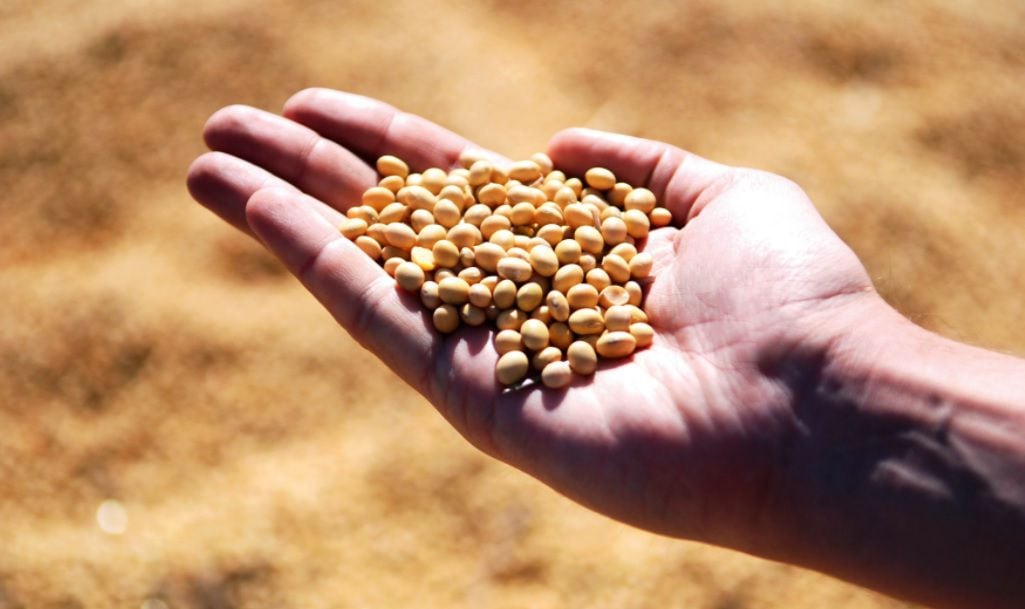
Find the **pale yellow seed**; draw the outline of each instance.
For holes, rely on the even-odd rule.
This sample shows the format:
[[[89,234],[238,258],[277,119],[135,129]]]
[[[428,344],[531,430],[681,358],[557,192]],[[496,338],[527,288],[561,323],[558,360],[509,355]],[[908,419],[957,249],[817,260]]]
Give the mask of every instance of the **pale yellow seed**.
[[[629,329],[630,334],[634,336],[638,348],[642,348],[651,345],[653,341],[654,331],[650,325],[644,322],[638,322],[630,324]]]
[[[378,214],[376,210],[369,206],[361,205],[349,209],[346,213],[346,217],[353,219],[362,219],[370,225],[378,222]]]
[[[393,246],[401,249],[408,250],[415,245],[417,236],[413,229],[407,225],[399,222],[394,222],[386,225],[384,234],[386,241]]]
[[[432,309],[436,308],[442,304],[439,296],[438,295],[438,286],[436,282],[432,281],[425,281],[420,288],[420,299],[422,304],[428,309]]]
[[[542,152],[538,152],[531,155],[530,159],[539,167],[542,174],[546,175],[553,171],[553,162],[549,156]]]
[[[657,207],[650,212],[650,217],[651,225],[655,227],[664,227],[669,225],[672,220],[672,213],[666,208]]]
[[[594,269],[595,269],[597,265],[595,256],[590,254],[582,254],[578,260],[578,264],[584,272],[589,272]]]
[[[453,242],[446,240],[439,240],[433,245],[432,252],[436,266],[449,268],[454,267],[459,262],[459,250]]]
[[[601,290],[598,303],[602,306],[607,308],[618,305],[625,305],[630,304],[630,296],[628,292],[624,287],[616,285],[610,285]]]
[[[489,183],[491,175],[494,166],[487,160],[482,159],[473,163],[469,170],[468,183],[473,186],[480,186]]]
[[[513,255],[509,255],[498,262],[497,270],[498,276],[520,283],[528,280],[532,274],[533,270],[529,262]],[[514,251],[510,250],[510,254]]]
[[[379,212],[378,219],[380,223],[388,224],[404,222],[409,215],[410,210],[408,206],[399,202],[394,202],[387,205]]]
[[[438,224],[433,224],[425,227],[419,231],[417,238],[416,245],[422,247],[430,249],[439,241],[445,238],[447,231],[444,227]]]
[[[557,271],[552,281],[552,287],[557,290],[565,294],[572,287],[583,282],[584,272],[580,266],[576,264],[566,264]]]
[[[593,254],[600,254],[604,246],[604,241],[600,232],[592,226],[581,226],[574,231],[574,238],[580,245],[583,251]]]
[[[385,237],[385,233],[386,225],[379,223],[372,223],[367,230],[367,236],[372,238],[378,242],[379,244],[383,246],[387,244],[387,240]]]
[[[639,307],[643,298],[643,292],[641,286],[635,281],[632,280],[625,283],[624,287],[629,297],[627,302],[630,304]]]
[[[545,246],[535,246],[530,251],[530,263],[534,270],[539,274],[546,277],[551,277],[559,270],[559,260],[554,250],[545,243]]]
[[[613,254],[619,256],[628,262],[630,262],[634,256],[638,253],[635,246],[629,243],[621,243],[613,247],[609,252],[609,254]]]
[[[513,205],[524,202],[533,203],[535,197],[533,188],[521,184],[517,184],[507,188],[507,194],[508,202]]]
[[[637,344],[635,337],[629,332],[625,331],[612,331],[604,334],[599,338],[595,346],[597,353],[603,357],[612,358],[619,358],[626,357],[633,353]]]
[[[405,180],[402,176],[396,175],[390,175],[382,178],[379,182],[379,186],[386,188],[396,194],[405,184]]]
[[[558,224],[549,224],[540,227],[536,232],[536,236],[546,241],[550,247],[556,248],[563,240],[564,232],[564,227]],[[575,241],[570,240],[570,242],[575,243]]]
[[[546,296],[545,302],[550,311],[552,318],[560,322],[564,322],[568,320],[571,310],[566,296],[561,292],[557,290],[551,290]]]
[[[405,261],[399,257],[385,257],[385,261],[383,267],[386,273],[394,278],[398,267]]]
[[[519,309],[529,312],[537,308],[543,300],[544,294],[540,285],[534,282],[530,282],[525,284],[518,289],[516,296],[516,304]]]
[[[413,262],[403,262],[397,266],[394,276],[399,286],[405,290],[411,292],[417,292],[424,283],[425,275],[424,270],[417,264]]]
[[[351,240],[353,240],[367,232],[368,224],[365,220],[357,218],[352,218],[344,220],[339,228],[342,235]]]
[[[624,259],[617,255],[609,253],[602,259],[602,268],[613,282],[618,283],[623,283],[629,280],[634,267],[632,263],[627,263]]]
[[[539,226],[554,225],[560,225],[564,222],[562,210],[555,203],[545,202],[535,210],[533,216],[533,223]]]
[[[477,284],[483,279],[484,275],[483,271],[479,268],[474,266],[469,266],[461,270],[456,276],[465,281],[471,286]]]
[[[491,176],[491,181],[496,184],[504,185],[509,181],[509,177],[508,170],[504,168],[496,165],[493,169]]]
[[[506,256],[506,250],[494,243],[483,243],[474,247],[475,263],[482,269],[489,272],[496,272],[499,261]]]
[[[447,238],[450,241],[460,249],[474,246],[482,242],[482,237],[479,229],[471,224],[461,223],[453,227],[448,231]]]
[[[481,232],[484,239],[490,239],[498,230],[508,230],[511,226],[511,221],[505,216],[490,214],[482,220],[479,226]]]
[[[630,275],[635,279],[643,279],[649,276],[651,272],[653,264],[653,259],[651,255],[645,252],[642,252],[633,257],[629,263],[629,267]]]
[[[492,304],[492,297],[491,290],[486,286],[478,282],[470,285],[468,296],[469,303],[482,309],[485,309]]]
[[[593,374],[597,366],[597,355],[593,347],[588,342],[581,340],[576,340],[567,348],[567,360],[573,372],[582,375],[588,375]]]
[[[514,226],[522,226],[530,224],[533,220],[535,208],[532,202],[520,202],[522,203],[517,203],[513,206],[510,219]]]
[[[631,312],[631,323],[636,323],[641,322],[648,323],[648,317],[646,313],[638,306],[632,304],[628,304],[627,307]]]
[[[462,219],[465,222],[471,224],[480,228],[483,222],[488,218],[492,216],[492,209],[486,205],[480,204],[474,204],[463,214]]]
[[[413,209],[425,209],[431,211],[436,203],[437,199],[434,193],[422,186],[412,185],[414,186],[406,186],[397,193],[397,199]]]
[[[500,356],[511,351],[523,349],[521,334],[515,330],[502,330],[496,334],[494,341],[495,347]]]
[[[608,192],[606,196],[609,203],[613,205],[623,207],[625,199],[634,188],[625,182],[617,182]]]
[[[364,235],[356,238],[355,243],[361,250],[374,260],[379,260],[381,256],[382,250],[381,245],[375,240],[368,236]]]
[[[634,209],[624,212],[623,219],[627,227],[628,234],[636,239],[644,239],[648,234],[650,226],[650,222],[647,215],[643,212],[639,210]]]
[[[570,228],[575,229],[584,226],[594,226],[594,216],[591,210],[587,207],[580,203],[569,203],[563,210],[563,215],[565,222]]]
[[[510,351],[500,357],[496,366],[496,376],[498,381],[502,384],[507,386],[515,384],[524,378],[529,370],[529,361],[525,353],[521,351]]]
[[[533,310],[530,315],[531,319],[539,320],[547,324],[552,321],[551,312],[547,305],[542,304]]]
[[[519,331],[522,337],[523,344],[529,349],[533,351],[538,351],[548,346],[549,342],[549,332],[548,327],[544,322],[534,319],[527,319],[522,324]]]
[[[431,212],[424,209],[419,209],[413,211],[410,215],[410,225],[418,234],[424,228],[435,223],[434,215]]]
[[[616,183],[616,177],[610,170],[600,167],[595,167],[588,170],[585,174],[585,180],[589,186],[598,190],[607,190],[612,188]]]
[[[422,175],[419,173],[410,173],[406,178],[405,182],[407,186],[422,186]]]
[[[618,305],[614,305],[607,308],[604,312],[604,319],[606,328],[610,331],[627,331],[631,322],[631,311],[626,306]]]
[[[522,325],[528,318],[527,314],[517,309],[508,309],[500,312],[495,321],[497,327],[501,330],[510,329],[519,330]]]
[[[450,268],[438,268],[433,274],[433,279],[438,282],[442,281],[443,279],[456,276],[456,273]]]
[[[575,177],[565,180],[565,186],[570,188],[573,190],[575,195],[579,198],[583,189],[582,181],[578,178]]]
[[[604,269],[598,268],[594,268],[586,273],[586,283],[595,287],[599,292],[611,285],[612,281],[608,273]]]
[[[495,286],[493,293],[493,301],[495,305],[501,309],[507,309],[511,307],[515,304],[518,289],[514,282],[508,279],[504,279]]]
[[[530,183],[541,177],[541,170],[538,164],[532,160],[516,161],[508,167],[508,177],[513,180],[517,180],[525,184]]]
[[[542,381],[545,386],[552,389],[558,389],[566,387],[571,383],[573,375],[573,371],[569,362],[561,361],[552,361],[545,366],[542,371]]]
[[[491,183],[480,187],[477,193],[477,198],[481,203],[493,208],[505,203],[507,199],[507,193],[505,187],[501,184],[495,183]]]
[[[429,168],[423,172],[422,176],[423,182],[423,186],[433,194],[438,195],[445,185],[447,175],[445,171],[439,168]]]
[[[471,148],[467,148],[460,153],[458,161],[460,166],[463,168],[471,168],[473,164],[478,161],[486,159],[486,155],[483,151]]]
[[[439,332],[447,334],[456,330],[460,324],[460,317],[456,308],[449,304],[443,304],[434,309],[432,316],[433,325]]]
[[[459,305],[467,303],[470,286],[466,281],[458,277],[449,277],[441,280],[438,284],[438,293],[442,301],[448,304]]]
[[[431,250],[424,247],[414,246],[410,252],[410,260],[418,265],[423,271],[433,271],[436,267],[433,254]]]
[[[445,199],[437,202],[434,207],[433,215],[438,224],[446,228],[451,228],[458,224],[461,218],[461,213],[459,208],[455,203],[450,200]]]
[[[574,338],[572,332],[566,322],[554,322],[549,325],[550,344],[564,350],[573,342]]]
[[[625,223],[620,217],[606,217],[602,222],[601,227],[601,233],[606,244],[613,246],[620,244],[624,241],[627,235],[627,227]]]
[[[387,176],[394,175],[406,178],[409,174],[409,168],[407,164],[397,157],[390,155],[385,155],[378,158],[376,165],[377,170],[379,174]]]
[[[362,196],[361,203],[374,209],[379,211],[389,204],[396,200],[394,192],[387,188],[382,186],[376,186],[365,191]]]
[[[552,346],[547,346],[535,353],[531,361],[532,366],[535,370],[542,371],[545,367],[551,363],[556,362],[561,360],[563,355],[561,350],[559,348]]]
[[[460,319],[466,324],[472,327],[483,325],[487,320],[486,314],[484,310],[469,303],[464,303],[459,309]]]
[[[629,192],[624,199],[623,206],[625,210],[638,210],[645,214],[649,214],[655,209],[656,201],[655,195],[649,190],[645,188],[636,188]]]
[[[598,290],[592,285],[581,283],[570,287],[566,293],[566,299],[569,306],[572,310],[592,308],[598,305],[600,296]]]
[[[570,204],[577,202],[577,193],[571,188],[564,184],[555,194],[553,201],[563,209]]]
[[[407,250],[390,245],[386,245],[382,249],[381,254],[382,260],[387,260],[391,258],[398,258],[402,260],[409,260],[409,250]]]

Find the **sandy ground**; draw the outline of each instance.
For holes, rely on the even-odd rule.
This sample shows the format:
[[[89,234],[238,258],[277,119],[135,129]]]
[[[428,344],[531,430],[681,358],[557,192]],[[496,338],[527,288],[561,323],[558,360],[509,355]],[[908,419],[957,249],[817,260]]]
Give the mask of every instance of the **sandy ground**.
[[[419,398],[352,342],[267,254],[190,201],[182,182],[189,161],[203,150],[199,134],[205,118],[222,105],[239,101],[275,110],[296,89],[316,85],[355,90],[417,112],[511,156],[530,154],[561,126],[584,125],[664,139],[722,161],[778,171],[804,184],[831,225],[859,252],[886,299],[917,321],[948,336],[1025,355],[1023,314],[1025,131],[1025,6],[1018,2],[715,2],[558,5],[546,2],[263,2],[6,0],[0,7],[0,211],[0,311],[0,607],[500,607],[879,608],[905,605],[816,574],[701,545],[657,538],[589,513],[528,478],[473,451]],[[107,499],[119,502],[128,517],[123,534],[104,533],[96,510]]]

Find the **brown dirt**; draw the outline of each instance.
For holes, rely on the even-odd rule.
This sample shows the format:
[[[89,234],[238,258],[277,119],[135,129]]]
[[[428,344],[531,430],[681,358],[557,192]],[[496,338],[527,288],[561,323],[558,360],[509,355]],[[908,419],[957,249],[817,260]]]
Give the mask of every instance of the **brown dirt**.
[[[1025,153],[1025,9],[1017,2],[798,3],[716,2],[575,8],[540,1],[475,3],[411,2],[171,2],[8,0],[0,10],[0,208],[6,227],[0,250],[0,494],[0,607],[187,607],[707,607],[899,607],[898,603],[812,573],[696,544],[656,538],[590,514],[528,478],[474,452],[421,400],[347,338],[267,254],[190,202],[182,181],[189,161],[202,150],[199,132],[208,114],[236,101],[276,109],[295,90],[312,84],[359,91],[420,113],[512,156],[539,150],[558,127],[586,125],[663,139],[723,161],[775,170],[804,184],[828,220],[862,257],[886,298],[919,323],[962,340],[1025,354],[1022,298]],[[96,526],[96,506],[110,497],[124,503],[130,521],[123,536],[106,535]]]

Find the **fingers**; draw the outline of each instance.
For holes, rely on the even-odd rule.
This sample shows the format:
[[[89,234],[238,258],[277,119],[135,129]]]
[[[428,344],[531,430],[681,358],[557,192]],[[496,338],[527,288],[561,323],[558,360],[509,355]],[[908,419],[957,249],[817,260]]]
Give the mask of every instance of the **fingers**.
[[[246,205],[246,217],[253,231],[356,340],[379,357],[405,380],[422,390],[427,381],[438,340],[417,299],[399,289],[391,277],[355,245],[340,235],[337,229],[311,208],[313,201],[309,196],[288,189],[270,188],[256,192]]]
[[[376,172],[351,152],[334,142],[323,138],[314,130],[282,117],[247,106],[236,105],[224,108],[212,115],[204,128],[204,139],[211,149],[235,156],[262,168],[326,203],[343,210],[359,202],[363,191],[376,184]]]
[[[261,168],[241,159],[222,152],[212,152],[199,156],[190,167],[187,179],[187,186],[194,199],[237,228],[252,235],[245,216],[246,203],[253,194],[262,188],[273,187],[298,192],[295,186]],[[317,200],[313,205],[315,210],[332,225],[337,226],[343,221],[342,213]]]
[[[416,171],[435,166],[447,169],[455,164],[461,152],[467,148],[479,149],[466,139],[421,117],[403,112],[383,102],[359,95],[328,89],[307,89],[296,94],[284,105],[284,116],[304,125],[361,156],[367,163],[373,163],[380,155],[391,154],[403,159]],[[482,151],[497,160],[503,160],[501,156],[488,151]]]
[[[671,210],[675,222],[680,225],[697,213],[702,194],[713,187],[732,171],[730,167],[716,163],[662,142],[582,128],[572,128],[557,133],[550,142],[548,152],[554,163],[569,174],[583,175],[587,169],[597,166],[607,167],[621,180],[634,185],[645,185]]]

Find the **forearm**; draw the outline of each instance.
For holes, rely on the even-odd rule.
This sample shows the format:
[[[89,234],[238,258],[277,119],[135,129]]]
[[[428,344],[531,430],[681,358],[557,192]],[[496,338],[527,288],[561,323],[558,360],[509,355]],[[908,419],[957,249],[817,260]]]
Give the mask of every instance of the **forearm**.
[[[939,607],[1025,607],[1025,362],[956,343],[921,330],[886,307],[865,311],[846,321],[851,328],[821,350],[794,355],[807,360],[789,369],[807,371],[788,379],[793,392],[796,433],[784,478],[795,501],[791,559],[889,593]]]

